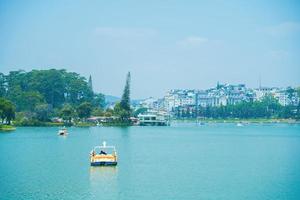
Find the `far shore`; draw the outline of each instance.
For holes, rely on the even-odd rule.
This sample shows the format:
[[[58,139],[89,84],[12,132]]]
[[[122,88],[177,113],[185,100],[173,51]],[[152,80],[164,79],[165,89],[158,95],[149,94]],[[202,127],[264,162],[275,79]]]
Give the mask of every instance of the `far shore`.
[[[300,120],[292,119],[281,119],[269,118],[271,119],[265,118],[258,118],[240,119],[235,118],[225,119],[218,119],[204,118],[202,119],[174,119],[173,122],[189,122],[208,123],[281,123],[296,124],[300,124]]]
[[[171,123],[200,123],[198,124],[205,123],[231,123],[252,124],[250,123],[259,124],[284,123],[285,124],[300,124],[300,120],[292,119],[276,119],[272,118],[272,119],[263,118],[239,119],[234,118],[232,119],[210,119],[204,118],[202,119],[175,119],[171,120]],[[100,126],[107,127],[116,127],[133,126],[137,126],[129,123],[113,122],[115,123],[102,123],[97,125],[96,123],[86,122],[81,122],[74,124],[62,123],[46,122],[42,122],[38,124],[19,125],[21,124],[9,125],[0,125],[0,131],[12,131],[16,130],[17,127],[64,127],[62,126],[71,127],[83,127],[81,128],[88,127]]]

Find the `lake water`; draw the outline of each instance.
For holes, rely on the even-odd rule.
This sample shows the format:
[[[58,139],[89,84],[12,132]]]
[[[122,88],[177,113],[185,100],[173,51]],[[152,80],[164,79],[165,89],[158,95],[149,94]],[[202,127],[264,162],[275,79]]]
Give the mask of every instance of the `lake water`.
[[[208,124],[201,126],[190,123],[184,124],[174,124],[169,127],[134,127],[124,128],[110,127],[70,128],[68,137],[57,136],[58,128],[22,127],[11,133],[0,133],[0,199],[60,199],[99,199],[103,200],[126,199],[173,199],[221,199],[225,200],[242,199],[300,199],[300,125],[276,124],[263,125],[255,124],[238,127],[234,124]],[[89,152],[95,146],[100,144],[104,139],[108,145],[116,145],[119,157],[118,167],[90,167],[89,158]]]

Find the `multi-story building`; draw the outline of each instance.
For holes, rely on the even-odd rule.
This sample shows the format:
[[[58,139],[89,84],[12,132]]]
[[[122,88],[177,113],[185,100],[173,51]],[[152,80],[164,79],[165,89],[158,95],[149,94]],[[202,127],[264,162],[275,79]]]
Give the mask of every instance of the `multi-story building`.
[[[245,84],[232,85],[228,84],[217,84],[216,87],[205,90],[181,90],[177,89],[168,91],[164,97],[160,99],[149,98],[141,102],[140,106],[153,110],[163,110],[181,116],[196,116],[199,110],[205,107],[216,107],[230,105],[235,105],[242,102],[262,101],[265,96],[270,95],[277,99],[279,103],[283,106],[292,105],[299,105],[299,97],[295,89],[291,88],[282,88],[270,87],[272,88],[265,87],[261,87],[258,89],[252,89],[246,88]]]
[[[254,99],[257,101],[262,101],[264,97],[265,97],[268,95],[272,96],[276,99],[278,100],[279,104],[283,105],[281,106],[285,106],[292,105],[297,106],[299,102],[299,97],[295,89],[294,89],[290,87],[285,88],[269,87],[262,87],[264,88],[255,89],[253,90],[254,94]]]
[[[199,106],[204,107],[211,106],[211,107],[224,105],[222,106],[225,106],[231,104],[236,104],[242,101],[250,101],[253,95],[249,93],[244,84],[236,85],[227,85],[229,84],[222,85],[218,84],[216,88],[210,88],[212,89],[198,91],[197,96],[197,102]]]

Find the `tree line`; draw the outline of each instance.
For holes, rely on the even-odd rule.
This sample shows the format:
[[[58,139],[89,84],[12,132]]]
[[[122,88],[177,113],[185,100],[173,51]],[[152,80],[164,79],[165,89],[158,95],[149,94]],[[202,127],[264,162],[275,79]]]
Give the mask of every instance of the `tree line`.
[[[54,118],[62,118],[65,123],[73,124],[74,120],[84,121],[91,116],[117,116],[119,122],[130,123],[131,110],[130,105],[130,71],[127,75],[126,82],[121,100],[115,105],[114,109],[105,109],[105,99],[103,94],[93,92],[91,76],[88,80],[84,77],[74,72],[68,72],[65,70],[50,69],[48,70],[34,70],[27,72],[22,70],[9,72],[7,75],[0,73],[0,113],[3,124],[5,122],[10,123],[12,119],[17,118],[13,121],[18,125],[43,125],[43,122],[50,122]]]
[[[48,70],[34,70],[27,72],[22,70],[9,72],[7,75],[0,73],[0,90],[1,104],[7,104],[8,100],[13,105],[18,117],[29,120],[49,121],[51,117],[58,116],[63,116],[68,108],[72,108],[72,110],[76,111],[78,117],[83,118],[88,117],[94,109],[103,109],[105,103],[104,94],[93,92],[91,82],[86,81],[86,78],[74,72],[68,72],[65,70],[50,69]]]
[[[200,117],[220,119],[233,118],[247,119],[252,118],[287,118],[300,119],[300,103],[296,106],[291,105],[287,106],[283,106],[279,103],[277,99],[270,95],[266,95],[261,101],[241,102],[234,105],[230,105],[215,107],[207,106],[209,107],[203,107],[195,108],[197,107],[178,108],[173,110],[175,117],[180,118],[193,118]]]

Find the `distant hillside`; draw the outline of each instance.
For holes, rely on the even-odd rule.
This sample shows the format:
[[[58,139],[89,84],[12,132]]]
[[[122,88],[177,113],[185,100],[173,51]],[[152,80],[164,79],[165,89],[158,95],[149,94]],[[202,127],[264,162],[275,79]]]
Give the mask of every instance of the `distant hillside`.
[[[105,95],[105,102],[108,104],[114,103],[118,101],[120,101],[120,97],[118,97],[110,95]]]
[[[132,99],[131,102],[132,105],[136,105],[141,104],[139,103],[145,99]]]
[[[114,96],[110,95],[105,95],[105,100],[106,104],[114,104],[116,102],[121,100],[121,98],[119,97]],[[131,104],[136,105],[140,103],[140,101],[143,101],[139,99],[134,100],[136,99],[132,99],[131,102]]]

